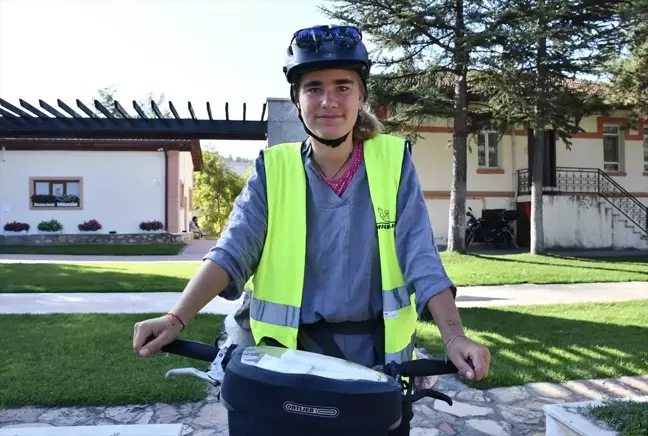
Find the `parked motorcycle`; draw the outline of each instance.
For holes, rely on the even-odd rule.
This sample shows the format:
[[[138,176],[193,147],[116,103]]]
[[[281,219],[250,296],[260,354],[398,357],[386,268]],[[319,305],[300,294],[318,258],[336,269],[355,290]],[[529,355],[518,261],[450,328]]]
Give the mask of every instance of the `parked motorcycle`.
[[[518,247],[516,242],[515,231],[511,223],[517,220],[517,212],[512,210],[503,211],[501,220],[491,222],[487,221],[483,218],[476,218],[473,213],[472,208],[468,207],[468,211],[465,215],[469,217],[466,227],[465,240],[466,248],[474,242],[482,242],[487,246],[494,246],[497,248]]]

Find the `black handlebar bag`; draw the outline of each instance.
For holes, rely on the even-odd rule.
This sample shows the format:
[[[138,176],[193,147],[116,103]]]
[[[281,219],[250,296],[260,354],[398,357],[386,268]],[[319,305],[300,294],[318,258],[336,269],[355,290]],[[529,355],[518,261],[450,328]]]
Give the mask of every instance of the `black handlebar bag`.
[[[399,382],[383,373],[342,359],[304,351],[270,346],[237,347],[233,352],[227,366],[221,391],[221,400],[228,410],[229,436],[253,436],[266,435],[289,436],[385,436],[400,424],[403,399],[402,387]]]

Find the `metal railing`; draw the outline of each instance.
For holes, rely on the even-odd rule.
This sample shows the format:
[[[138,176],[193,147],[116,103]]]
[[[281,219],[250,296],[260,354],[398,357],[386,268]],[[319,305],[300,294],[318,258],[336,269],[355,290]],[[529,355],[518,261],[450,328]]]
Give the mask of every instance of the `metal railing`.
[[[607,201],[629,220],[646,234],[648,234],[648,207],[644,205],[601,169],[588,168],[557,167],[556,172],[556,181],[555,186],[543,186],[543,193],[556,195],[567,194],[577,195],[582,194],[596,194]],[[531,191],[531,180],[528,169],[517,170],[517,187],[518,195],[529,195]]]

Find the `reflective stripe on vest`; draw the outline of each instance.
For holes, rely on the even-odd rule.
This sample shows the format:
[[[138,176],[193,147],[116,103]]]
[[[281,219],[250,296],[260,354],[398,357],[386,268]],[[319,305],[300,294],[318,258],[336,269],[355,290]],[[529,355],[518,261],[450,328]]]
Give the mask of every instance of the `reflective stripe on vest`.
[[[287,348],[296,349],[303,287],[306,246],[306,176],[301,153],[301,143],[287,143],[264,149],[264,156],[268,204],[268,225],[266,239],[262,255],[253,279],[253,291],[250,312],[250,325],[257,345],[264,337],[273,338]],[[402,362],[413,359],[416,322],[415,296],[413,290],[407,287],[397,258],[395,237],[396,207],[405,144],[403,138],[387,135],[380,135],[364,142],[364,156],[371,198],[375,213],[381,268],[383,314],[385,326],[385,362]]]

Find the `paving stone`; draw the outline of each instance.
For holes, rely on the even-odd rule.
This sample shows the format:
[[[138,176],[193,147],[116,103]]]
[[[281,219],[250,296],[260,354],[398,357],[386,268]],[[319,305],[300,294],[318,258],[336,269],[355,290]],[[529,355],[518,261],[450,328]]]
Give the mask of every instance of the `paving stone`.
[[[508,423],[504,422],[499,422],[492,420],[474,419],[470,419],[466,421],[466,425],[487,435],[494,436],[507,436],[511,435],[511,427]]]
[[[570,398],[573,394],[571,391],[559,385],[550,383],[540,382],[542,383],[531,383],[526,385],[527,390],[534,396],[538,396],[552,398],[565,399]]]
[[[545,405],[551,404],[564,403],[565,400],[554,399],[536,398],[532,398],[532,399],[515,404],[516,407],[521,407],[534,410],[542,410]]]
[[[224,436],[228,434],[226,433],[220,433],[219,434],[217,430],[198,430],[193,433],[190,434],[190,436]]]
[[[492,397],[494,402],[508,404],[527,399],[531,396],[524,388],[525,387],[517,386],[515,387],[495,388],[487,391],[486,394]]]
[[[539,411],[531,410],[525,408],[506,405],[496,405],[500,413],[507,422],[522,424],[536,424],[540,422],[544,416],[544,413]]]
[[[439,430],[427,428],[411,428],[410,432],[410,436],[439,436],[440,434]]]
[[[112,419],[122,424],[127,424],[137,422],[144,414],[148,412],[153,412],[150,408],[146,406],[126,406],[122,407],[109,408],[105,410],[105,415],[107,418]]]
[[[464,403],[458,401],[454,401],[452,406],[450,406],[446,403],[440,400],[436,400],[435,403],[434,408],[438,411],[444,412],[454,416],[463,417],[481,416],[485,416],[493,412],[492,408],[476,406],[470,404]]]
[[[435,411],[433,408],[433,402],[431,406],[425,405],[419,405],[418,403],[413,406],[414,416],[411,422],[411,427],[436,428],[446,422],[452,424],[456,422],[457,418],[447,414]]]
[[[94,410],[86,408],[61,408],[57,409],[51,409],[40,415],[39,420],[41,422],[51,423],[57,426],[67,426],[80,425],[80,424],[96,417],[97,416]]]
[[[11,422],[35,422],[38,420],[39,416],[46,412],[48,409],[43,408],[39,408],[25,407],[26,408],[21,408],[0,410],[0,423]]]
[[[486,402],[486,398],[483,391],[471,389],[464,391],[460,392],[456,395],[456,399],[459,400],[471,402]]]
[[[441,392],[445,393],[449,391],[462,391],[470,389],[460,380],[458,376],[454,375],[443,375],[439,376],[438,380],[435,386],[435,389]]]
[[[194,418],[185,420],[190,424],[195,427],[218,430],[217,429],[223,426],[227,427],[227,411],[221,403],[209,403],[202,406]]]
[[[439,429],[446,435],[452,436],[452,435],[456,434],[456,432],[452,427],[451,425],[446,422],[439,426]]]
[[[158,423],[173,423],[182,417],[181,413],[179,413],[178,409],[172,406],[165,404],[155,404],[155,412],[153,422]],[[192,411],[190,407],[188,412],[184,415],[186,416],[190,415]]]
[[[150,411],[152,412],[145,412],[136,422],[136,424],[147,424],[151,423],[151,420],[154,414],[154,412]]]

